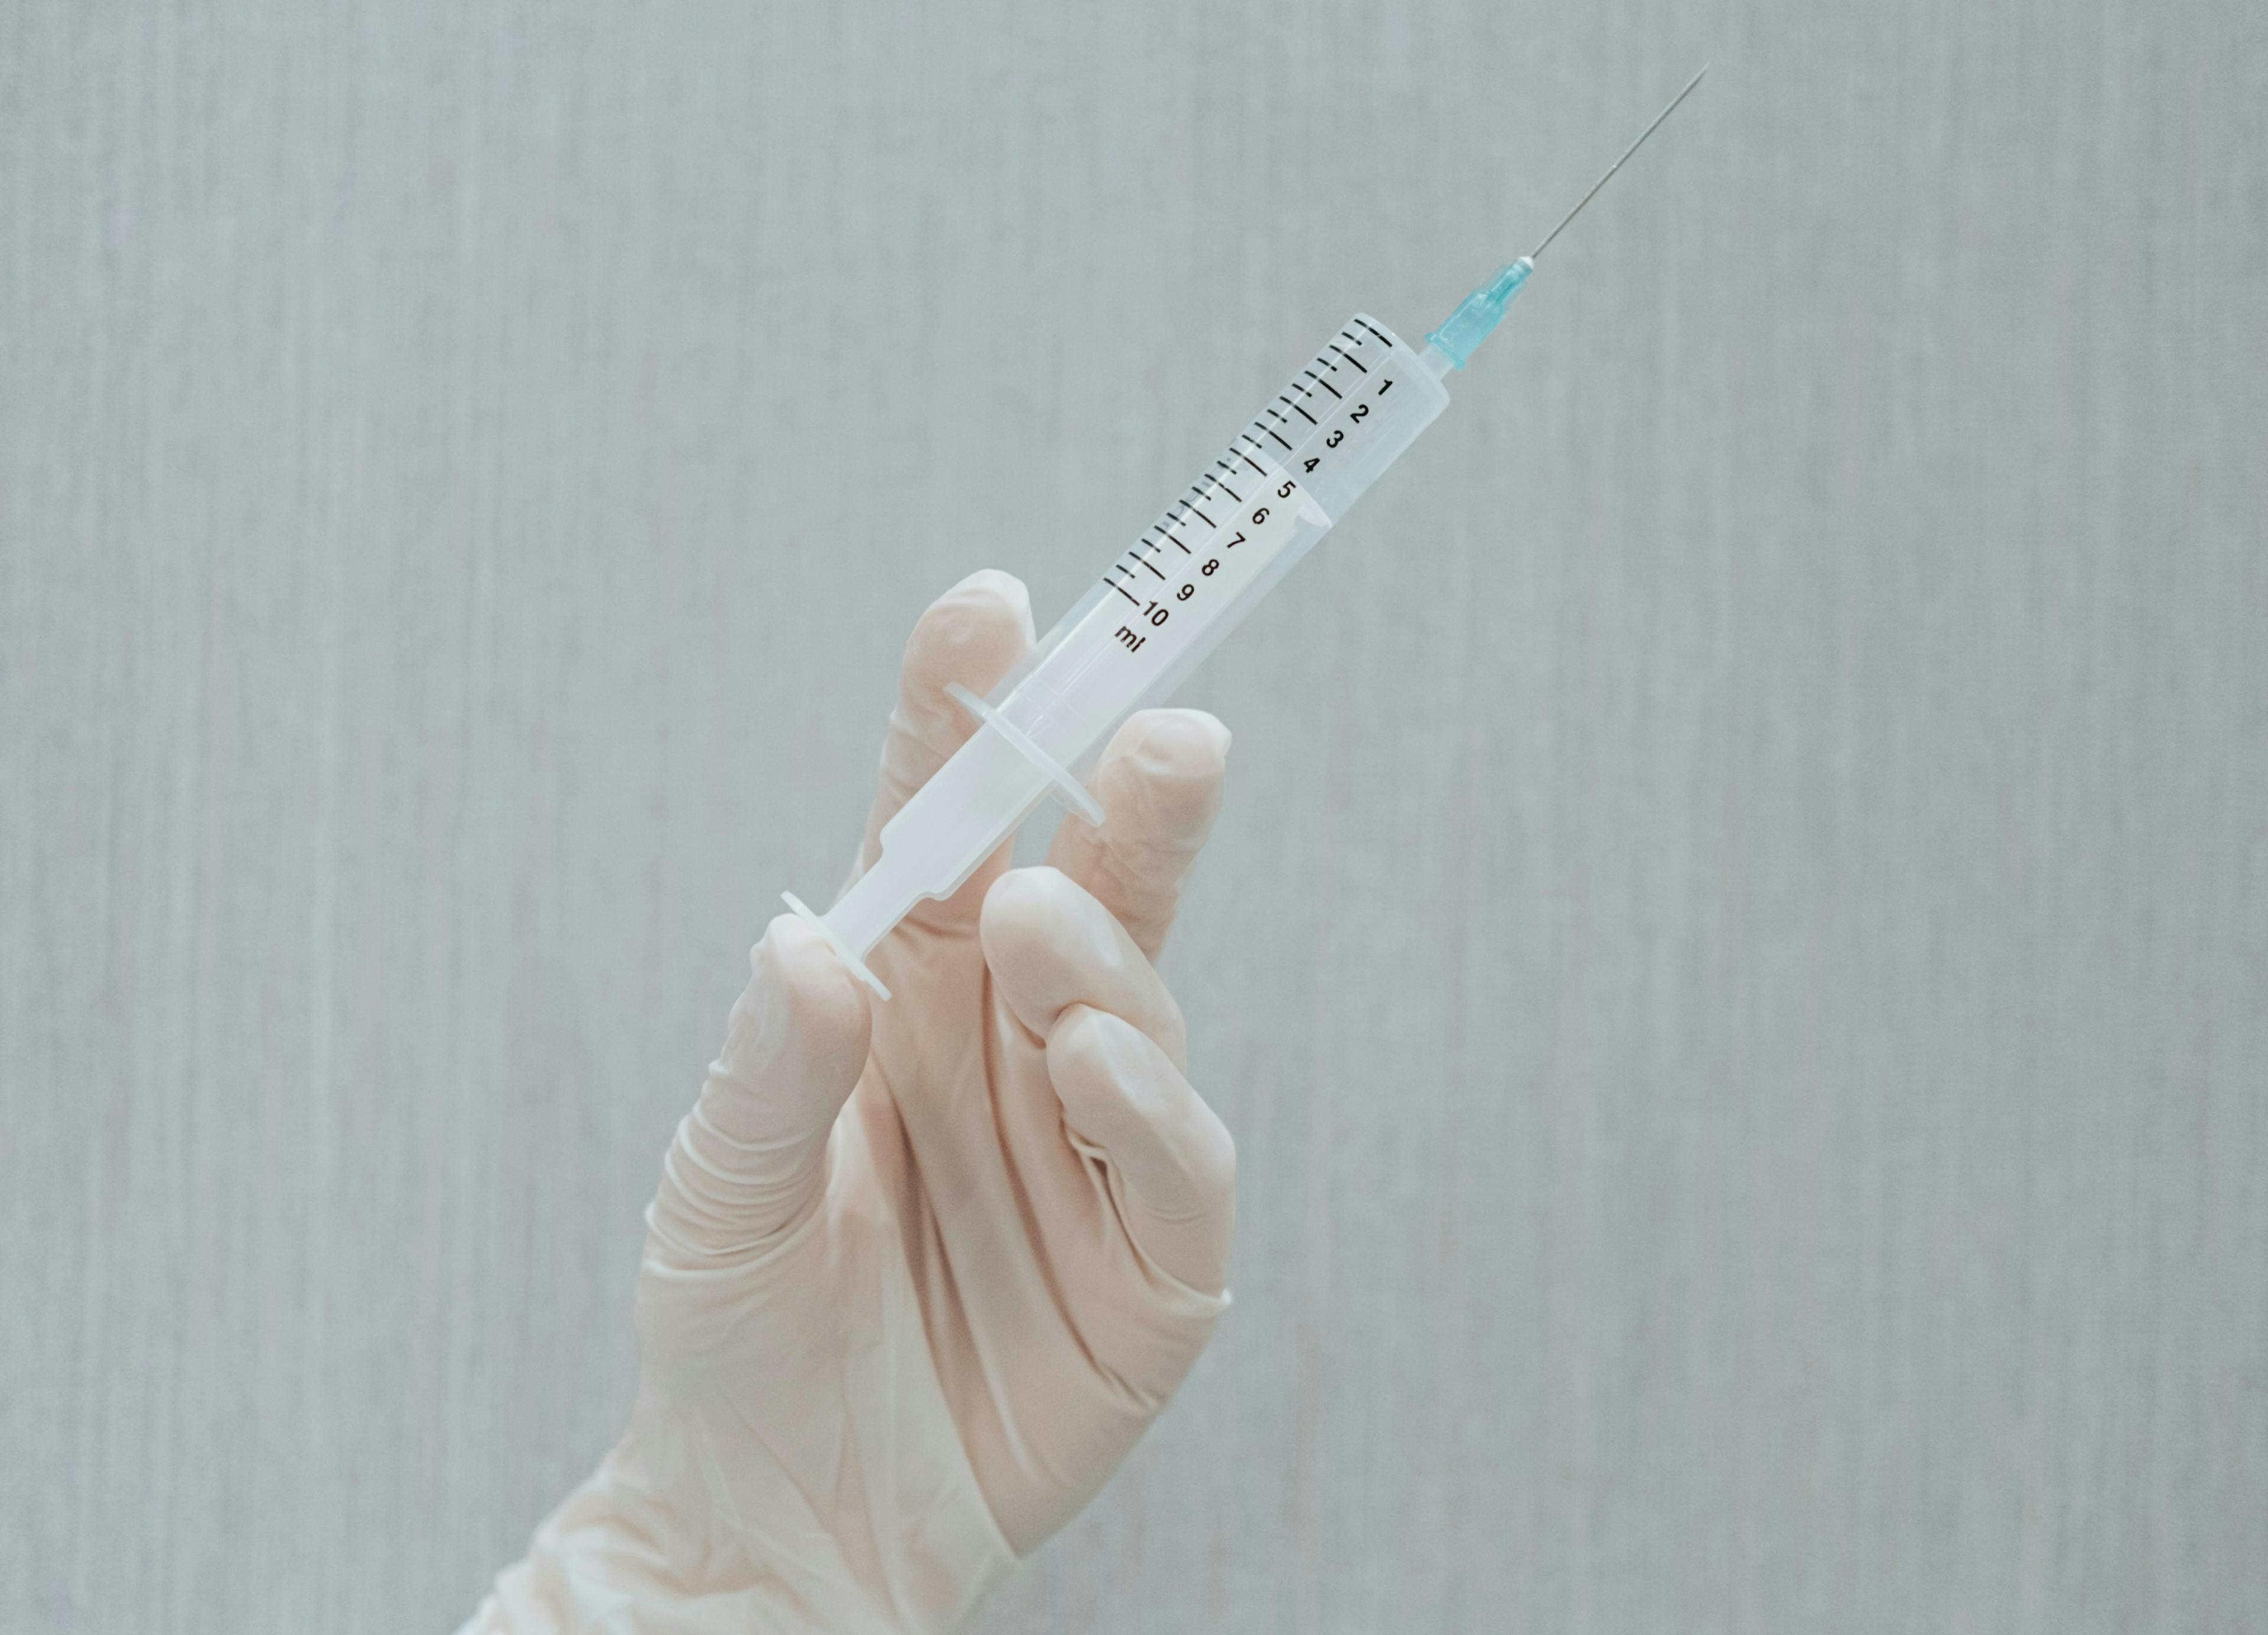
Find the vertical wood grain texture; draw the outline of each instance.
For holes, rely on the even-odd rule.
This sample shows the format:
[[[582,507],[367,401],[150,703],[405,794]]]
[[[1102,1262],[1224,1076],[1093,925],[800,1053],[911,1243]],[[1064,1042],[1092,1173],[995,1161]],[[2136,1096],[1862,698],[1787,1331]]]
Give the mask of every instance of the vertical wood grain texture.
[[[0,1629],[240,1632],[446,1629],[619,1427],[633,1368],[627,1302],[643,1203],[779,888],[824,889],[853,844],[902,634],[930,595],[979,564],[1025,576],[1044,620],[1351,309],[1418,332],[1546,224],[1699,59],[1711,81],[1552,255],[1436,432],[1188,690],[1236,730],[1231,803],[1169,955],[1201,1081],[1241,1142],[1238,1304],[1182,1396],[1115,1485],[999,1598],[988,1627],[1010,1631],[2257,1631],[2268,1626],[2268,40],[2255,4],[1332,4],[1255,15],[1203,8],[23,4],[0,11]]]

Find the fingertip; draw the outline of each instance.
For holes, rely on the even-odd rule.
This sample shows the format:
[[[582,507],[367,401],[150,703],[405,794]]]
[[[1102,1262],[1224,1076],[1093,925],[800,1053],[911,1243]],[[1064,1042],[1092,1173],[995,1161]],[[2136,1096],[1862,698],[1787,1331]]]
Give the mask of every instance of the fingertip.
[[[1007,870],[989,890],[979,919],[979,942],[998,991],[1019,1021],[1035,1035],[1045,1039],[1067,1006],[1082,1002],[1116,1013],[1154,1038],[1178,1062],[1186,1052],[1186,1037],[1181,1013],[1145,956],[1115,916],[1081,884],[1051,865]]]
[[[1056,920],[1085,894],[1057,869],[1042,865],[1005,870],[987,891],[981,929],[990,950],[993,939],[1043,938]],[[1012,942],[1004,941],[999,946],[1008,948]]]
[[[957,682],[979,693],[987,691],[1030,649],[1034,629],[1028,594],[1021,581],[1000,570],[985,568],[968,576],[932,603],[917,621],[905,653],[902,683],[908,694],[940,693],[947,683]]]
[[[1224,767],[1233,737],[1225,724],[1210,712],[1194,708],[1174,708],[1140,711],[1131,720],[1143,724],[1142,746],[1160,774],[1190,777],[1218,774]]]
[[[854,1076],[863,1066],[869,1042],[871,1011],[865,989],[818,930],[797,916],[784,913],[773,919],[751,956],[755,986],[773,996],[772,1012],[780,1024],[784,1046],[799,1059],[800,1065],[829,1083]]]
[[[1116,974],[1126,963],[1127,951],[1112,935],[1107,915],[1092,912],[1093,898],[1058,869],[1039,866],[1005,871],[987,892],[980,915],[979,935],[985,959],[1020,1020],[1043,1037],[1053,1025],[1057,1013],[1079,986],[1079,973]]]
[[[1006,611],[1020,621],[1027,637],[1031,634],[1032,625],[1028,589],[1019,577],[1004,570],[984,567],[968,575],[946,593],[948,598],[958,597],[968,599],[973,604],[988,604]]]
[[[1222,810],[1230,732],[1208,712],[1178,708],[1138,711],[1115,735],[1094,782],[1107,815],[1101,825],[1064,825],[1049,854],[1115,914],[1143,952],[1154,959],[1173,921],[1181,890]]]
[[[1141,804],[1142,829],[1148,839],[1189,849],[1202,841],[1220,806],[1231,735],[1224,724],[1208,712],[1171,708],[1142,711],[1130,717],[1115,744],[1106,780],[1111,794],[1131,797]]]

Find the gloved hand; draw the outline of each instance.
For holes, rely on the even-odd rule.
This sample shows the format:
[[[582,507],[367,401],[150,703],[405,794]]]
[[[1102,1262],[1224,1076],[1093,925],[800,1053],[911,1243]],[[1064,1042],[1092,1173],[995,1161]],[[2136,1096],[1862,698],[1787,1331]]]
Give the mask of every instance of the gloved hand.
[[[629,1430],[593,1477],[563,1502],[467,1627],[484,1631],[901,1631],[952,1626],[1010,1566],[1079,1510],[1130,1450],[1189,1368],[1223,1309],[1234,1195],[1232,1138],[1186,1081],[1182,1017],[1151,964],[1219,803],[1228,733],[1209,715],[1164,709],[1130,718],[1107,751],[1094,781],[1104,824],[1065,818],[1048,867],[1010,871],[1005,847],[951,900],[924,904],[870,957],[895,999],[875,1003],[808,925],[784,915],[770,925],[697,1104],[677,1130],[653,1207],[635,1297],[643,1375]],[[972,723],[943,691],[953,681],[983,695],[1030,647],[1033,627],[1021,583],[990,571],[968,578],[927,610],[909,641],[859,867],[872,864],[880,827],[968,734]]]

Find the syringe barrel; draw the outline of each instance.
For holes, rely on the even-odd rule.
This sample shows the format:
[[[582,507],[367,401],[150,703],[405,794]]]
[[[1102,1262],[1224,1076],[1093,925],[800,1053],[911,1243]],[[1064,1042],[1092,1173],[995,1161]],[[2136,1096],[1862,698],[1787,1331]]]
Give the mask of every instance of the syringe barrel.
[[[1030,813],[1051,786],[1089,768],[1116,727],[1133,711],[1167,696],[1447,406],[1438,370],[1367,316],[1357,315],[1295,378],[990,695],[986,721],[880,832],[880,857],[821,920],[830,936],[855,964],[922,898],[948,896]]]
[[[999,711],[1070,767],[1085,773],[1127,715],[1167,698],[1445,408],[1449,398],[1436,371],[1375,321],[1359,314],[1339,332],[1139,539],[990,696]]]

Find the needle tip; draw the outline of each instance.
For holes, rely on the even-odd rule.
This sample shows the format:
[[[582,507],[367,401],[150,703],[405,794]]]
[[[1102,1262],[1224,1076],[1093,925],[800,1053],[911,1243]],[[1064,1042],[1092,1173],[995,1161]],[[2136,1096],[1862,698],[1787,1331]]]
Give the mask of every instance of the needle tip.
[[[1705,61],[1701,68],[1669,101],[1616,161],[1600,177],[1589,190],[1528,255],[1530,262],[1537,258],[1622,166],[1697,85],[1712,64]]]

